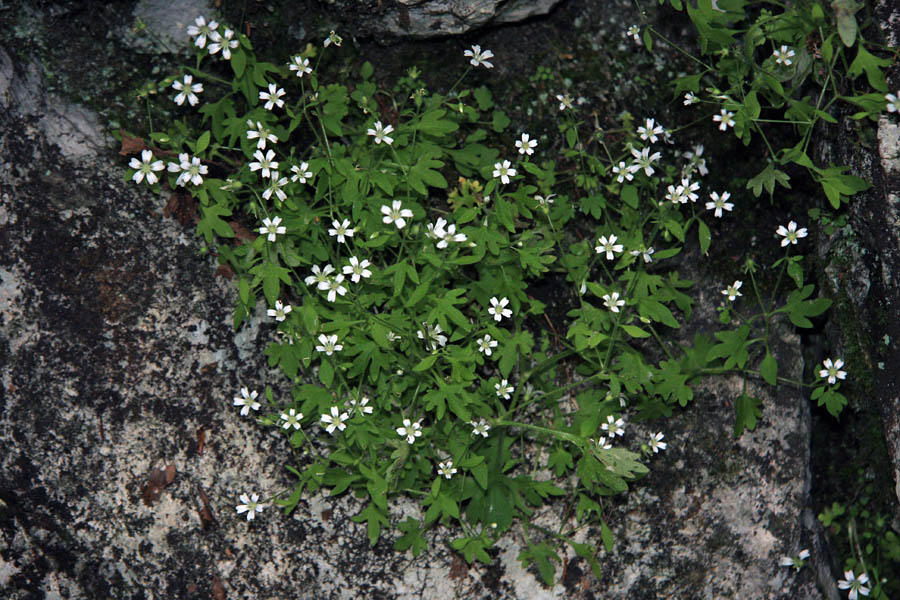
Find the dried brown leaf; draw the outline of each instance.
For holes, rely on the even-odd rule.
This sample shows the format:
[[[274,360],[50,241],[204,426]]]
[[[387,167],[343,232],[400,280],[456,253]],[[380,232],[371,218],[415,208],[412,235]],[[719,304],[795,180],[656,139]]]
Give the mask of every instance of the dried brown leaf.
[[[119,132],[121,136],[121,146],[120,155],[126,156],[139,153],[143,150],[148,148],[142,138],[134,137],[127,134],[124,130],[120,129]]]

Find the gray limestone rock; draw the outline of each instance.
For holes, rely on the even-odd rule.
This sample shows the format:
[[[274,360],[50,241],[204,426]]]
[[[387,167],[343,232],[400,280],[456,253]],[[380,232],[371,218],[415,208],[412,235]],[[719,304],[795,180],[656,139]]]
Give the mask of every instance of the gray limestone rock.
[[[367,18],[373,30],[377,33],[421,38],[464,33],[486,25],[518,22],[533,16],[547,14],[560,0],[397,0],[386,4],[388,8],[379,15]],[[351,0],[347,3],[351,6],[355,3]]]

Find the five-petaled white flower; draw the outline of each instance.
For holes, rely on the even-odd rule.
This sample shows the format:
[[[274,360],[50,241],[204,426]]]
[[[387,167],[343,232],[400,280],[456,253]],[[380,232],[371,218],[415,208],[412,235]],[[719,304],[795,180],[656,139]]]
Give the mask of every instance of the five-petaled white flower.
[[[291,171],[295,174],[290,179],[294,182],[307,183],[307,179],[311,181],[313,177],[313,173],[308,170],[309,166],[307,162],[302,162],[299,166],[295,165],[291,167]]]
[[[477,421],[470,421],[469,424],[472,428],[472,435],[480,435],[486,438],[488,437],[488,433],[491,428],[490,424],[486,420],[482,418]]]
[[[425,340],[427,335],[429,348],[434,351],[438,346],[442,347],[446,345],[448,338],[443,335],[443,330],[439,324],[433,327],[429,324],[423,322],[423,326],[425,329],[425,333],[421,329],[417,331],[417,337],[420,339]]]
[[[353,237],[354,233],[354,228],[350,227],[350,223],[349,219],[344,219],[343,222],[334,219],[332,223],[332,228],[328,229],[328,234],[333,237],[337,237],[337,241],[341,243],[346,243],[346,237]]]
[[[734,301],[737,297],[742,296],[742,293],[738,291],[742,285],[742,281],[737,280],[725,289],[721,291],[722,294],[727,296],[729,301]]]
[[[344,274],[351,276],[352,283],[358,283],[361,278],[367,278],[371,277],[372,273],[368,268],[372,264],[366,259],[361,261],[355,256],[351,256],[349,259],[349,265],[343,266],[342,270]]]
[[[279,162],[274,160],[276,156],[274,150],[268,149],[264,157],[261,150],[254,151],[253,157],[258,160],[249,163],[249,167],[252,173],[260,169],[262,177],[267,178],[271,176],[272,171],[278,169]]]
[[[201,164],[200,157],[190,157],[186,152],[179,154],[179,163],[170,162],[167,167],[169,172],[181,172],[176,180],[176,186],[186,186],[189,181],[194,185],[202,185],[203,181],[202,175],[208,174],[208,166]]]
[[[896,112],[900,111],[900,100],[897,99],[900,97],[900,90],[895,94],[886,94],[885,98],[887,102],[886,109],[889,112]]]
[[[492,51],[486,49],[482,51],[480,45],[473,45],[470,50],[464,50],[464,56],[470,59],[470,64],[474,67],[483,66],[487,68],[493,68],[493,64],[487,61],[494,56]]]
[[[655,119],[647,118],[644,125],[637,128],[637,132],[642,140],[648,140],[652,143],[656,143],[658,139],[658,135],[666,133],[663,126],[655,124]]]
[[[593,442],[593,443],[598,449],[602,449],[607,450],[612,449],[611,438],[609,440],[604,436],[602,436],[597,439],[590,439],[589,441]]]
[[[493,340],[489,334],[485,334],[483,338],[475,339],[478,346],[478,351],[483,353],[487,356],[491,356],[493,348],[496,348],[498,344],[497,340]]]
[[[637,24],[633,24],[623,33],[627,37],[631,36],[638,45],[641,45],[640,29]]]
[[[526,154],[530,156],[534,153],[534,149],[538,144],[537,140],[531,139],[528,133],[521,133],[521,139],[514,143],[520,154]]]
[[[328,280],[326,286],[324,287],[320,284],[318,289],[327,290],[327,300],[330,302],[335,302],[337,295],[344,296],[347,292],[347,288],[342,285],[345,278],[342,274],[338,274],[333,278]]]
[[[438,467],[438,471],[439,475],[443,476],[447,479],[450,479],[457,471],[453,464],[453,460],[447,460],[447,461],[439,463]]]
[[[727,109],[721,109],[719,114],[713,116],[713,122],[720,122],[719,129],[721,131],[726,131],[729,127],[733,127],[735,123],[733,119],[735,113],[725,110]]]
[[[797,229],[798,226],[796,222],[790,221],[787,227],[780,225],[776,231],[777,235],[783,236],[784,238],[781,242],[781,246],[784,247],[790,244],[796,245],[799,238],[807,237],[807,229],[805,228]]]
[[[684,96],[683,105],[688,106],[699,102],[699,98],[692,92],[687,92]]]
[[[645,263],[652,263],[652,255],[655,251],[653,247],[648,248],[644,249],[643,246],[639,249],[633,250],[628,253],[637,258],[638,256],[642,257]]]
[[[350,414],[356,416],[354,415],[373,414],[373,407],[368,405],[370,399],[366,396],[361,397],[358,401],[355,397],[349,400],[350,408]]]
[[[280,300],[276,300],[274,309],[267,309],[267,316],[275,318],[276,321],[281,322],[285,320],[287,315],[292,311],[292,306],[288,304],[284,305]]]
[[[316,346],[316,350],[320,352],[324,352],[327,356],[331,356],[334,352],[339,352],[343,349],[343,345],[338,343],[338,336],[335,334],[329,336],[325,334],[321,334],[317,337],[320,344]]]
[[[282,188],[287,185],[288,179],[285,177],[278,178],[278,171],[273,172],[273,177],[266,189],[262,192],[262,197],[267,200],[270,199],[273,194],[282,202],[287,199],[287,195]]]
[[[272,133],[270,129],[266,127],[259,121],[254,122],[248,119],[246,124],[251,128],[255,126],[257,130],[249,129],[247,130],[246,135],[247,139],[258,139],[257,144],[257,149],[262,150],[266,148],[266,142],[277,143],[278,141],[277,136]]]
[[[780,48],[773,51],[773,56],[775,59],[776,64],[788,66],[792,64],[791,58],[795,56],[795,51],[787,46],[782,44]]]
[[[396,431],[401,437],[405,437],[408,444],[413,444],[417,438],[422,436],[421,425],[420,420],[414,423],[409,419],[403,419],[403,426],[396,429]]]
[[[611,312],[618,313],[621,307],[625,305],[625,300],[620,298],[619,292],[613,292],[610,294],[606,294],[602,297],[604,301],[604,304]]]
[[[278,216],[276,216],[271,219],[267,218],[263,218],[263,226],[258,229],[259,233],[267,236],[268,241],[275,242],[278,235],[282,235],[286,233],[286,227],[281,225],[282,219]]]
[[[303,413],[297,413],[293,407],[287,411],[289,412],[282,413],[280,418],[285,422],[281,426],[286,430],[291,428],[292,426],[298,431],[301,427],[300,419],[301,421],[304,417]]]
[[[195,38],[194,44],[201,49],[205,47],[207,41],[207,37],[213,37],[213,33],[218,28],[218,23],[214,20],[207,23],[204,16],[199,16],[195,19],[194,24],[187,27],[187,34]]]
[[[367,131],[367,135],[374,136],[374,140],[377,145],[383,142],[387,145],[391,145],[393,141],[393,138],[387,135],[393,131],[393,126],[390,124],[384,126],[381,121],[376,121],[374,124],[374,128],[369,128]]]
[[[868,574],[864,573],[856,577],[853,571],[846,571],[844,574],[845,579],[837,581],[838,587],[843,590],[849,589],[848,600],[857,600],[858,595],[869,596],[870,589],[864,586],[869,580]]]
[[[610,235],[608,240],[606,236],[601,236],[598,241],[598,246],[595,247],[595,252],[598,254],[605,252],[607,260],[614,260],[615,256],[614,253],[623,253],[623,244],[615,244],[617,237],[616,235]]]
[[[256,400],[258,396],[258,392],[254,390],[250,391],[247,387],[242,387],[240,391],[240,396],[233,397],[233,406],[242,406],[240,413],[243,416],[247,416],[251,410],[258,411],[260,407],[260,403]]]
[[[488,308],[488,313],[493,316],[494,320],[498,322],[502,320],[504,317],[509,318],[513,315],[511,309],[505,308],[509,303],[508,297],[504,297],[499,300],[494,296],[490,300],[491,307]]]
[[[212,37],[213,42],[209,44],[208,50],[211,55],[222,51],[222,57],[226,60],[230,60],[232,55],[231,50],[238,48],[240,44],[238,39],[233,39],[235,31],[226,28],[221,36],[216,31]]]
[[[330,414],[322,414],[320,418],[320,423],[327,424],[326,428],[326,432],[332,435],[335,429],[342,431],[346,430],[346,421],[349,420],[349,414],[346,412],[341,412],[337,406],[332,406],[330,410]]]
[[[624,436],[624,429],[625,421],[621,418],[616,419],[613,415],[608,415],[606,422],[601,424],[601,430],[607,431],[607,435],[612,439],[616,436]]]
[[[829,358],[823,361],[823,365],[825,368],[819,371],[819,376],[823,378],[827,378],[829,384],[834,385],[838,379],[845,380],[847,373],[840,368],[844,366],[844,363],[842,359],[837,359],[833,361]]]
[[[493,177],[499,178],[503,184],[508,184],[510,180],[510,177],[515,176],[517,172],[516,169],[512,168],[509,160],[505,160],[502,162],[497,162],[494,166]]]
[[[136,157],[132,157],[128,166],[136,170],[132,177],[133,182],[139,183],[146,177],[147,183],[152,185],[158,182],[158,176],[153,172],[165,170],[165,166],[162,160],[155,160],[151,151],[147,149],[143,149],[140,162]]]
[[[620,161],[617,165],[613,165],[612,170],[613,174],[616,175],[616,182],[622,183],[626,180],[631,182],[634,178],[633,173],[640,169],[640,166],[635,164],[627,165],[624,161]]]
[[[690,161],[689,169],[692,173],[695,170],[699,171],[701,176],[706,176],[709,172],[709,171],[706,165],[706,160],[702,157],[704,150],[704,146],[702,144],[694,146],[693,150],[684,152],[682,156]]]
[[[658,432],[650,436],[649,446],[654,451],[652,452],[657,453],[661,450],[665,450],[667,447],[667,443],[662,441],[664,434],[660,432]]]
[[[636,171],[642,169],[649,178],[655,171],[652,165],[661,157],[660,151],[649,155],[649,148],[644,148],[640,151],[632,147],[631,152],[634,158],[633,166],[637,166]]]
[[[296,55],[291,58],[291,62],[289,64],[289,70],[296,72],[298,78],[302,78],[304,74],[308,74],[313,71],[309,65],[309,60],[299,55]]]
[[[514,390],[514,387],[510,385],[507,379],[502,379],[501,382],[495,384],[495,389],[498,397],[502,397],[506,400],[509,400]]]
[[[800,570],[805,564],[805,560],[809,558],[810,554],[809,550],[803,549],[795,556],[784,556],[779,559],[779,565],[788,567],[792,567],[796,570]]]
[[[261,512],[265,506],[265,504],[259,502],[259,495],[254,493],[249,495],[245,493],[240,495],[239,500],[243,503],[236,506],[236,510],[238,514],[247,513],[247,521],[251,521],[255,518],[256,514]]]
[[[706,203],[706,210],[714,210],[714,216],[717,218],[721,218],[723,214],[722,210],[732,211],[734,204],[726,201],[730,198],[730,194],[728,191],[724,191],[721,196],[716,192],[709,193],[712,201]]]
[[[331,264],[326,264],[323,269],[316,265],[312,265],[312,275],[305,277],[304,282],[308,285],[316,285],[318,289],[323,290],[328,289],[328,283],[330,280],[330,274],[334,272],[335,268]]]
[[[193,76],[189,74],[185,74],[182,81],[177,80],[172,83],[172,87],[179,92],[173,99],[176,104],[182,105],[186,98],[191,106],[195,106],[199,101],[199,98],[195,95],[203,92],[203,83],[192,83]]]
[[[384,216],[383,221],[384,224],[389,224],[393,223],[399,230],[406,226],[406,219],[414,216],[412,210],[402,208],[402,204],[400,200],[393,200],[392,204],[390,207],[386,205],[382,205],[380,210]]]
[[[572,100],[568,93],[563,94],[557,94],[556,99],[560,102],[559,106],[559,110],[562,111],[568,109],[573,109]]]
[[[267,110],[271,110],[276,106],[279,108],[283,107],[285,103],[281,98],[287,92],[282,88],[278,88],[276,84],[270,82],[268,86],[268,91],[259,91],[259,99],[267,101],[263,107]]]

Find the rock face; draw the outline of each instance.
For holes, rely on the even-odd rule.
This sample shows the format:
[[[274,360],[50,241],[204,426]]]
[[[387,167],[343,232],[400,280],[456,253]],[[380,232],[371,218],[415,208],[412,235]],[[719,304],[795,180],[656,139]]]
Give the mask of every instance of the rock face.
[[[447,549],[451,531],[433,530],[430,550],[418,558],[394,552],[387,537],[370,549],[363,526],[349,520],[361,508],[353,498],[306,495],[289,518],[270,506],[251,524],[234,513],[239,494],[256,491],[265,497],[290,489],[293,480],[283,467],[291,452],[285,438],[244,418],[230,402],[241,386],[271,387],[276,398],[289,394],[289,383],[267,367],[263,351],[273,332],[261,309],[236,335],[229,324],[235,293],[209,257],[201,255],[191,227],[160,216],[164,202],[124,178],[123,159],[93,113],[46,92],[46,77],[36,62],[16,63],[0,48],[0,380],[0,420],[0,598],[214,598],[432,598],[820,598],[812,568],[796,572],[777,565],[778,558],[810,547],[823,572],[822,588],[835,590],[813,520],[803,515],[808,490],[809,416],[806,401],[788,388],[749,390],[764,399],[765,413],[756,431],[736,440],[732,437],[733,401],[740,392],[740,381],[725,379],[696,389],[694,405],[664,425],[668,450],[653,459],[650,475],[627,496],[610,501],[606,517],[616,539],[613,552],[599,554],[604,576],[596,580],[582,561],[560,547],[566,574],[553,588],[544,588],[518,563],[519,539],[511,535],[498,546],[495,565],[467,565]],[[782,373],[790,377],[802,371],[795,338],[785,333],[777,347]],[[535,518],[555,527],[568,510],[558,504]],[[659,424],[632,424],[628,434],[644,440]],[[711,310],[696,317],[690,329],[707,326],[714,316]],[[599,531],[581,530],[580,537],[599,544]],[[411,509],[401,502],[393,510],[397,520]],[[700,294],[718,284],[700,280]]]

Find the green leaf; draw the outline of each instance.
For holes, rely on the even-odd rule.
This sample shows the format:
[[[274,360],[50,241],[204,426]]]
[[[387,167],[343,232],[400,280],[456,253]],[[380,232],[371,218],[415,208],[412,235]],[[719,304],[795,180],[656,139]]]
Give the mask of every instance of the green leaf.
[[[414,372],[420,372],[424,371],[428,369],[434,364],[437,359],[439,355],[436,352],[427,356],[420,361],[413,369]]]
[[[853,46],[856,40],[858,29],[858,25],[854,15],[863,6],[852,0],[833,0],[832,5],[837,23],[838,32],[843,44],[848,48]]]
[[[424,551],[427,547],[427,542],[422,535],[419,521],[411,517],[407,517],[405,522],[398,523],[397,528],[405,534],[397,539],[394,544],[394,549],[398,551],[404,551],[411,548],[413,556],[416,557]]]
[[[199,154],[203,152],[209,145],[210,140],[211,132],[207,130],[198,138],[196,145],[195,152]]]
[[[208,206],[200,205],[202,217],[197,226],[198,233],[203,235],[208,245],[212,243],[212,239],[213,233],[224,238],[234,238],[234,232],[228,223],[221,219],[222,216],[230,216],[233,211],[219,204],[214,205]]]
[[[369,61],[365,61],[362,66],[360,70],[360,74],[363,80],[367,80],[372,77],[373,73],[374,73],[374,69],[372,65]]]
[[[247,55],[242,50],[238,50],[232,53],[232,57],[230,63],[236,79],[240,79],[244,72],[247,59]]]
[[[601,537],[605,548],[607,552],[611,552],[613,549],[613,542],[614,542],[612,533],[605,520],[601,519]]]
[[[389,522],[385,513],[374,504],[374,502],[370,502],[363,511],[351,518],[354,522],[360,522],[365,521],[367,524],[367,533],[371,547],[376,544],[380,536],[381,525],[388,526]]]
[[[527,568],[532,564],[536,566],[545,585],[550,586],[554,583],[555,575],[555,568],[551,561],[560,562],[560,558],[546,542],[541,542],[536,544],[529,544],[526,549],[522,550],[517,558],[521,562],[523,567]]]
[[[860,44],[858,48],[857,56],[851,64],[847,72],[850,76],[855,77],[859,75],[864,71],[870,86],[881,93],[886,92],[888,88],[883,70],[891,65],[891,59],[881,59],[876,57],[870,53]]]
[[[499,110],[494,110],[492,117],[492,127],[494,131],[499,132],[504,131],[506,127],[510,124],[510,120],[503,111]]]
[[[416,129],[427,134],[441,136],[457,130],[459,126],[454,122],[443,118],[446,113],[444,109],[436,109],[424,113],[416,125]]]
[[[773,386],[777,384],[777,362],[771,354],[767,352],[760,366],[760,371],[764,379],[768,384]]]
[[[788,189],[792,189],[789,183],[790,178],[787,173],[774,168],[774,165],[770,163],[764,170],[747,182],[746,189],[751,189],[756,197],[760,197],[763,187],[772,196],[776,183]]]
[[[620,325],[621,328],[633,338],[645,338],[650,337],[650,333],[647,332],[639,327],[631,325]]]
[[[257,285],[262,280],[264,294],[270,306],[275,304],[276,300],[280,298],[280,283],[283,282],[289,286],[291,282],[289,269],[280,266],[274,263],[267,261],[256,266],[250,269],[250,273],[255,275],[253,285]]]
[[[709,228],[703,220],[698,220],[698,237],[701,254],[706,255],[710,246],[711,240],[711,233]]]
[[[847,402],[846,398],[838,392],[830,388],[824,390],[818,400],[818,406],[825,405],[827,410],[832,416],[837,417],[839,416]]]
[[[762,401],[743,394],[735,401],[735,409],[736,413],[734,427],[734,436],[739,437],[745,429],[750,431],[754,430],[757,422],[757,418],[763,416],[760,407]]]
[[[561,476],[568,470],[574,468],[574,463],[571,454],[559,446],[554,452],[549,455],[547,467],[553,469],[557,477]]]
[[[494,104],[491,93],[487,87],[481,86],[473,91],[473,96],[478,104],[479,110],[485,111],[493,107]]]
[[[318,370],[319,380],[328,388],[330,388],[333,382],[334,374],[334,369],[329,360],[324,360],[320,365]]]
[[[488,486],[488,471],[486,463],[481,463],[476,465],[470,469],[470,471],[478,484],[483,490],[487,490]]]

